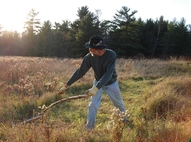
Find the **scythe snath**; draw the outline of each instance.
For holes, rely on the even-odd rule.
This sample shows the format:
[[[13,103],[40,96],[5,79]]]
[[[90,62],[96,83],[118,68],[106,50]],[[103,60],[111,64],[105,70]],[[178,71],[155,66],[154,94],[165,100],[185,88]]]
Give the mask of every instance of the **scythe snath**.
[[[40,114],[36,116],[26,120],[20,124],[23,124],[35,121],[39,119],[44,117],[46,111],[52,107],[63,102],[77,99],[85,98],[89,97],[89,95],[83,94],[84,95],[79,95],[66,98],[62,99],[59,100],[53,103],[46,107],[46,106],[42,108],[42,110]]]

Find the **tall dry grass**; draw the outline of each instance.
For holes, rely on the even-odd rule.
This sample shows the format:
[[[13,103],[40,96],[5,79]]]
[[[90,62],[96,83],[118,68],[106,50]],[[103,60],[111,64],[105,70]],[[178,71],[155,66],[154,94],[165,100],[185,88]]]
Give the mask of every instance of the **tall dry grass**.
[[[69,78],[72,74],[80,65],[82,59],[67,59],[49,58],[27,57],[0,57],[0,121],[0,141],[13,142],[24,142],[28,141],[33,142],[39,141],[40,142],[64,142],[62,141],[73,142],[78,141],[82,142],[93,141],[108,142],[112,141],[133,142],[142,142],[146,141],[159,142],[164,141],[171,142],[188,141],[191,136],[190,126],[191,108],[190,110],[191,84],[191,62],[183,59],[179,60],[173,59],[167,61],[154,59],[152,60],[145,59],[141,60],[131,59],[117,59],[116,69],[117,69],[119,83],[126,107],[129,111],[128,117],[134,124],[133,128],[120,122],[120,116],[112,114],[113,106],[108,97],[104,94],[102,100],[102,104],[99,110],[97,124],[94,130],[90,131],[85,130],[84,127],[89,99],[78,100],[58,105],[47,112],[44,118],[32,123],[22,125],[19,123],[40,113],[39,107],[45,104],[48,105],[58,100],[57,91]],[[92,85],[93,77],[93,73],[91,69],[87,74],[70,87],[62,97],[67,97],[82,94]],[[107,128],[110,123],[110,129]]]

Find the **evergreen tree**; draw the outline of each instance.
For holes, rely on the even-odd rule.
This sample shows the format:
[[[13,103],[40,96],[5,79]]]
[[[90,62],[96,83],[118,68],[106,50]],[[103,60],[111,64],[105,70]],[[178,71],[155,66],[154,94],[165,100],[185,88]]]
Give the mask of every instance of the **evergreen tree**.
[[[144,48],[143,52],[146,57],[150,57],[152,53],[154,45],[155,45],[155,24],[153,20],[151,19],[147,19],[143,27],[142,28],[142,36],[141,41],[142,45]]]
[[[165,46],[165,52],[168,53],[169,56],[190,56],[191,50],[189,44],[190,38],[187,26],[185,24],[185,20],[184,18],[179,22],[177,22],[175,18],[174,21],[169,23],[168,26],[168,30],[165,34],[164,39],[163,46]]]
[[[39,13],[37,11],[36,13],[34,9],[30,9],[32,10],[28,13],[27,17],[27,21],[25,23],[25,27],[23,27],[27,30],[24,31],[22,37],[23,35],[24,43],[27,49],[28,55],[33,56],[35,56],[37,53],[37,49],[38,51],[36,44],[36,36],[39,31],[40,27],[40,20],[36,18]]]
[[[71,22],[67,20],[63,20],[63,23],[62,24],[58,23],[55,23],[55,27],[56,29],[54,31],[54,50],[56,51],[56,55],[59,57],[71,57],[73,56],[72,49],[71,49],[73,45],[72,39],[70,35],[71,29]]]
[[[112,27],[110,34],[110,41],[114,41],[113,42],[111,46],[116,52],[119,58],[120,57],[129,57],[129,56],[137,54],[138,51],[137,51],[140,46],[136,44],[138,42],[135,40],[139,40],[139,38],[137,32],[139,29],[136,24],[135,21],[136,20],[134,16],[137,12],[138,11],[132,11],[130,15],[129,13],[131,9],[125,6],[124,6],[120,9],[122,10],[116,11],[119,12],[115,14],[114,19],[114,20],[110,22],[113,24]]]
[[[20,34],[16,31],[12,32],[8,31],[4,31],[2,34],[2,36],[0,36],[0,54],[3,55],[22,55],[21,45],[21,41]]]
[[[79,19],[77,19],[72,25],[71,23],[72,33],[75,38],[75,44],[73,48],[73,51],[76,57],[80,57],[84,56],[88,52],[85,48],[84,46],[87,41],[88,41],[91,36],[96,35],[100,35],[101,33],[99,28],[100,20],[99,22],[99,17],[94,14],[95,13],[90,12],[88,7],[86,6],[85,6],[78,9],[78,13]]]
[[[53,48],[52,50],[53,44],[53,39],[54,39],[53,37],[52,26],[50,21],[45,21],[39,31],[38,36],[38,49],[36,54],[39,56],[51,56],[54,52]]]

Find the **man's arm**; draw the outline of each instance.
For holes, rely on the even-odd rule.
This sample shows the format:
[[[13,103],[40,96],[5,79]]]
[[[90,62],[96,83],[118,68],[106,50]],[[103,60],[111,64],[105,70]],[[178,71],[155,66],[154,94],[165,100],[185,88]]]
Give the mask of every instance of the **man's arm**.
[[[80,66],[74,73],[70,78],[66,84],[69,86],[71,85],[86,74],[86,73],[91,67],[91,65],[89,61],[89,54],[84,57],[82,62]]]

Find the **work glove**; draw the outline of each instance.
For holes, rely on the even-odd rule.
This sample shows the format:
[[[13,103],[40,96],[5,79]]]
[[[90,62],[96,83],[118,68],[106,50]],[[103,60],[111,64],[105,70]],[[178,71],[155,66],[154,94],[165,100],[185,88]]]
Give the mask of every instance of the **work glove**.
[[[66,85],[65,85],[59,90],[58,95],[63,94],[68,87],[67,83]]]
[[[86,91],[85,94],[90,95],[88,96],[93,96],[98,92],[98,88],[95,86],[93,86],[93,87]]]

